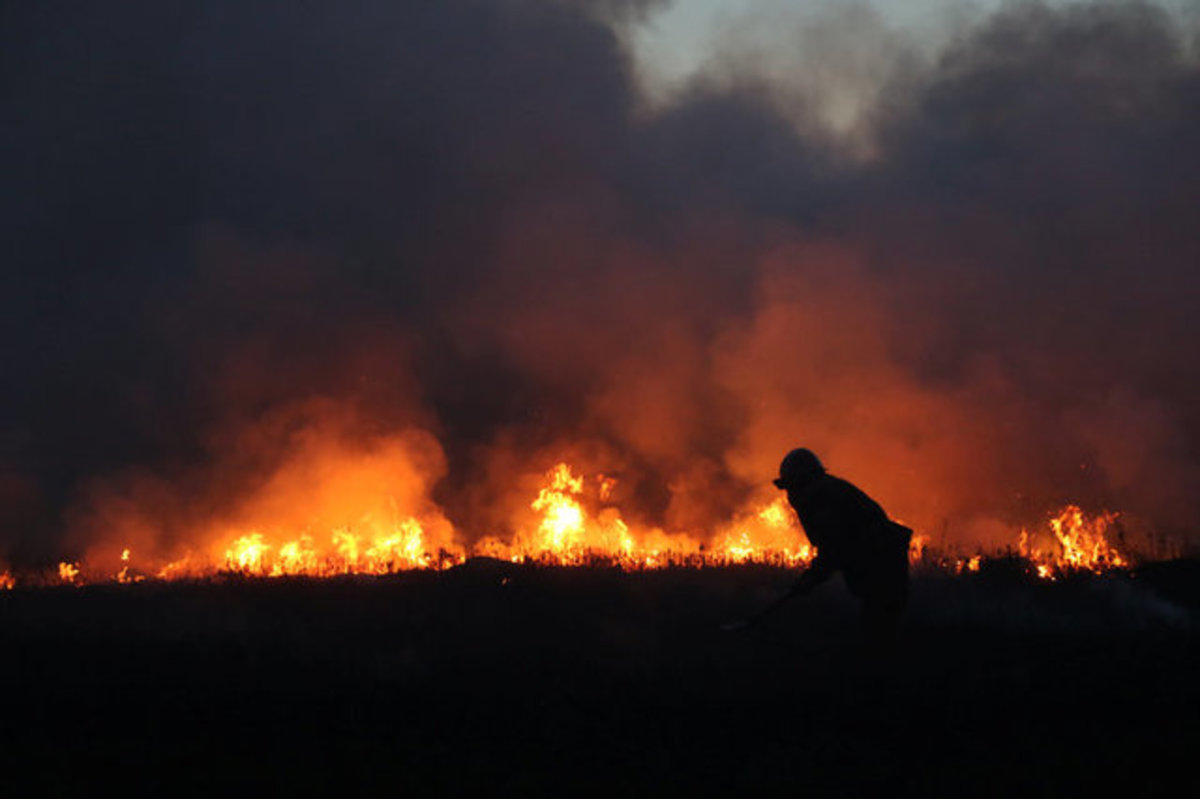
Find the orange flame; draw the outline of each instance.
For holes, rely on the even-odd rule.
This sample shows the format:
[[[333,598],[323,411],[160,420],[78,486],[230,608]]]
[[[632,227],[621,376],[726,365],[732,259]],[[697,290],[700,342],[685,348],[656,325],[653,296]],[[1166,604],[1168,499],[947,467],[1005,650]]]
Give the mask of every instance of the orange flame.
[[[141,582],[151,575],[160,580],[203,578],[223,573],[247,577],[325,577],[354,574],[381,575],[416,569],[444,569],[465,561],[468,552],[455,543],[455,531],[437,509],[419,510],[424,516],[402,514],[394,503],[380,502],[380,491],[392,485],[379,480],[351,480],[339,472],[315,489],[322,499],[311,514],[296,491],[280,492],[279,502],[266,505],[286,511],[276,523],[267,511],[246,516],[263,521],[263,526],[228,527],[205,536],[214,545],[185,553],[171,562],[148,563],[135,570],[130,548],[122,548],[119,571],[91,570],[87,574],[110,573],[110,580],[122,584]],[[562,461],[546,471],[524,515],[514,521],[512,537],[488,536],[477,542],[471,554],[552,565],[578,565],[601,562],[631,570],[755,563],[793,568],[808,565],[815,555],[784,495],[762,493],[752,497],[734,517],[705,536],[628,523],[615,503],[617,480],[609,475],[586,476]],[[1131,557],[1110,543],[1118,514],[1088,515],[1072,504],[1048,520],[1047,528],[1036,535],[1021,529],[1016,549],[1039,578],[1051,580],[1075,570],[1099,571],[1128,567]],[[912,536],[908,558],[912,564],[959,574],[980,572],[988,556],[982,552],[935,555],[927,535],[917,533]],[[77,560],[58,563],[57,582],[83,586],[85,567]],[[17,581],[7,569],[0,574],[0,589],[11,589]],[[405,507],[418,509],[420,504],[405,500]]]
[[[1018,541],[1018,552],[1035,566],[1038,576],[1044,579],[1054,579],[1059,574],[1075,571],[1088,571],[1099,572],[1129,566],[1129,558],[1108,542],[1107,535],[1112,529],[1119,514],[1106,512],[1088,518],[1078,506],[1068,505],[1048,521],[1056,545],[1049,548],[1040,547],[1026,530],[1021,531]]]
[[[231,571],[253,574],[259,574],[264,572],[263,565],[265,555],[270,547],[264,543],[262,534],[255,532],[241,536],[226,550],[225,557],[226,567]]]
[[[566,463],[560,463],[552,469],[548,475],[550,485],[541,489],[538,496],[531,504],[531,509],[544,512],[539,529],[541,535],[540,550],[562,557],[581,546],[584,530],[584,511],[574,497],[583,491],[583,478],[574,476]]]
[[[80,569],[78,564],[67,562],[60,562],[58,565],[58,575],[61,582],[74,585],[80,583]]]
[[[665,533],[654,528],[635,533],[623,519],[617,507],[605,504],[611,497],[617,480],[600,474],[590,486],[585,476],[577,475],[567,463],[558,463],[545,474],[543,486],[528,508],[539,513],[536,529],[531,532],[519,530],[508,545],[494,537],[485,538],[475,548],[475,553],[517,561],[533,561],[565,565],[575,565],[601,560],[618,564],[626,568],[653,568],[682,561],[699,554],[700,546],[686,535]]]
[[[445,568],[464,559],[460,553],[444,551],[432,552],[426,546],[423,527],[416,518],[400,520],[394,527],[373,529],[361,534],[345,527],[330,531],[328,547],[319,547],[313,536],[306,533],[278,544],[269,543],[262,533],[255,531],[237,537],[225,549],[223,555],[224,570],[234,574],[271,577],[292,576],[326,577],[341,574],[388,574],[406,570],[426,568]],[[189,558],[169,564],[159,574],[160,578],[167,579],[192,573],[195,569]]]
[[[920,562],[924,559],[925,553],[929,540],[928,536],[920,534],[913,534],[910,540],[909,549],[909,560],[910,564],[915,564]]]
[[[779,496],[770,502],[735,520],[720,537],[714,550],[715,556],[711,559],[718,563],[770,562],[780,565],[796,566],[808,564],[815,556],[813,549],[800,533],[798,525],[785,497]]]
[[[129,564],[131,556],[131,549],[125,548],[121,554],[122,567],[115,576],[118,583],[125,584],[144,581],[144,576],[131,573]]]

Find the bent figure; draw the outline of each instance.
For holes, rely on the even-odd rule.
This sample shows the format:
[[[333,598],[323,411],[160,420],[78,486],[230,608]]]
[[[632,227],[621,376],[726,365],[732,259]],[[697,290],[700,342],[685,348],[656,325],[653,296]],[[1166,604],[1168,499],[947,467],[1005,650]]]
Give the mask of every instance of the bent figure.
[[[789,599],[806,593],[841,570],[848,589],[861,601],[863,628],[868,641],[884,645],[894,636],[908,597],[908,551],[912,530],[888,518],[880,505],[851,483],[827,473],[817,457],[809,450],[801,448],[790,451],[782,461],[776,487],[785,490],[807,536],[817,553],[810,566],[783,597],[748,622],[730,627],[743,627],[772,611]]]

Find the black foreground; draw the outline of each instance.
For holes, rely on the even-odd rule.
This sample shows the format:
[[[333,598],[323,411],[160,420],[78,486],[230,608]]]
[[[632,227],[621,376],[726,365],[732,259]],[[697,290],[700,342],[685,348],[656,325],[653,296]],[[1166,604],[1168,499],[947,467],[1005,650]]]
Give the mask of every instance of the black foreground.
[[[855,638],[855,606],[837,581],[750,631],[724,634],[717,625],[760,606],[793,575],[765,567],[627,574],[607,569],[549,569],[476,561],[449,572],[328,580],[244,580],[9,591],[0,594],[0,785],[5,795],[95,795],[102,786],[170,796],[280,795],[379,796],[832,796],[966,796],[1155,795],[1198,784],[1200,741],[1200,563],[1153,564],[1132,577],[1082,577],[1044,585],[1001,566],[964,578],[917,576],[901,645],[886,663],[864,662]]]

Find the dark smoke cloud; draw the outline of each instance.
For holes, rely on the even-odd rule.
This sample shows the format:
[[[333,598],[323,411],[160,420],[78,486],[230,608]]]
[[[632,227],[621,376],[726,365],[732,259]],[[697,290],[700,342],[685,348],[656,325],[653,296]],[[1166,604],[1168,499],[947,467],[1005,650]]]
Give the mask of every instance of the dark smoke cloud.
[[[0,14],[3,275],[0,287],[7,389],[0,398],[0,555],[24,560],[54,556],[123,502],[148,518],[216,514],[288,460],[286,431],[310,426],[370,442],[420,428],[440,441],[434,498],[467,535],[498,532],[511,487],[568,453],[619,476],[627,515],[672,529],[702,529],[762,488],[785,448],[806,441],[912,523],[969,536],[995,522],[1025,521],[1068,499],[1122,509],[1160,530],[1188,532],[1200,508],[1200,388],[1194,368],[1200,192],[1200,70],[1171,19],[1147,4],[1009,7],[963,35],[930,68],[898,74],[872,118],[870,159],[846,159],[751,74],[701,83],[655,116],[643,115],[619,30],[644,15],[647,4],[542,2],[207,3],[9,4]]]

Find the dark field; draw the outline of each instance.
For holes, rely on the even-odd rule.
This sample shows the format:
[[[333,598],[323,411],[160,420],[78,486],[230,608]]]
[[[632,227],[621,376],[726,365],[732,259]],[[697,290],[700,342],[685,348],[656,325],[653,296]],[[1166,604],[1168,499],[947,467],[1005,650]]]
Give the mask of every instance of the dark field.
[[[1200,640],[1195,631],[1200,568],[1192,561],[1154,565],[1135,575],[1035,584],[1002,564],[966,579],[918,575],[900,647],[886,663],[864,662],[856,642],[855,607],[838,580],[746,633],[722,633],[718,623],[754,610],[791,579],[784,571],[759,567],[629,574],[603,569],[537,569],[476,562],[449,572],[323,581],[240,581],[11,591],[0,595],[4,796],[95,794],[100,785],[172,796],[245,793],[396,796],[511,795],[900,795],[951,796],[1178,795],[1175,779],[1194,796],[1200,747]]]

